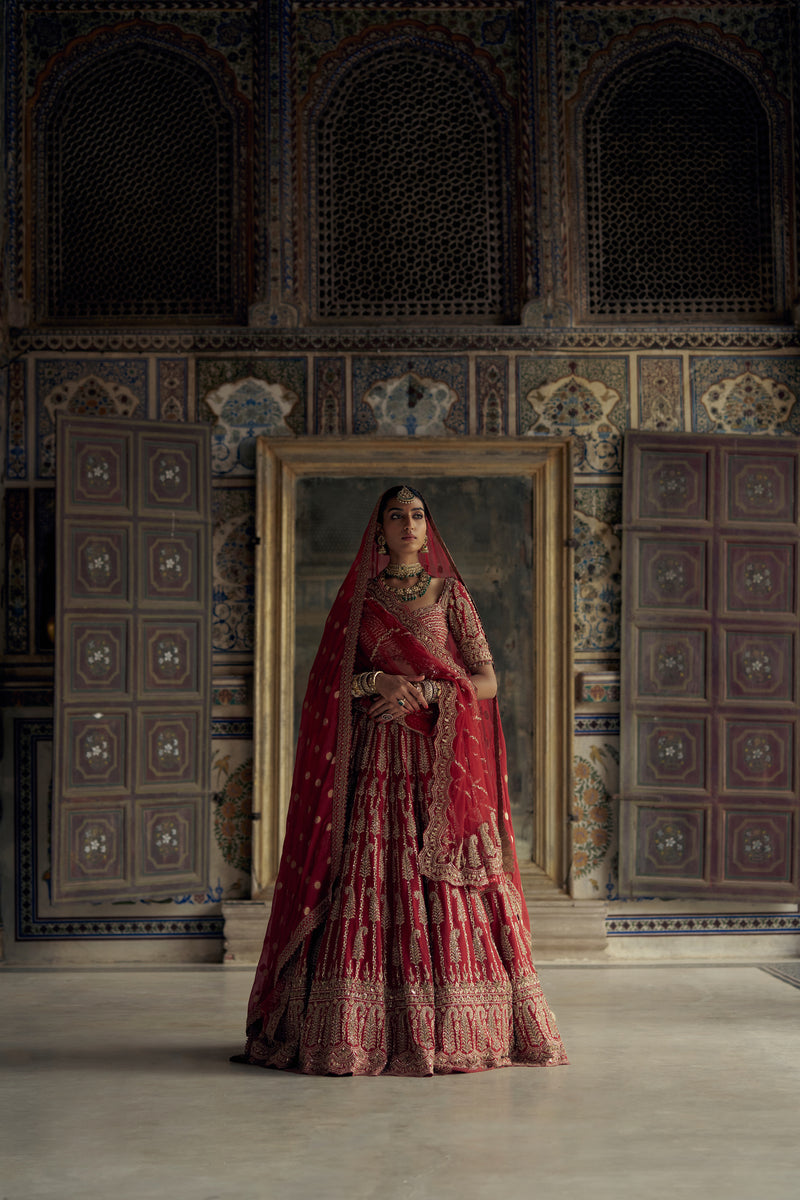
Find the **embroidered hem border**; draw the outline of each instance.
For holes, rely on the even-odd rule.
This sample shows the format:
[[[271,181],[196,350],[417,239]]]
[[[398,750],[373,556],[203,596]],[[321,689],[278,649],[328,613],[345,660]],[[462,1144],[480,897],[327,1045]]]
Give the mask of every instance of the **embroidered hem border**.
[[[380,983],[351,980],[325,980],[313,985],[307,1006],[304,972],[294,980],[277,1041],[254,1037],[248,1042],[247,1061],[253,1065],[286,1069],[294,1067],[307,1074],[362,1075],[394,1074],[411,1076],[476,1071],[511,1065],[546,1066],[566,1065],[568,1061],[536,973],[512,981],[449,985],[420,984],[393,989]]]

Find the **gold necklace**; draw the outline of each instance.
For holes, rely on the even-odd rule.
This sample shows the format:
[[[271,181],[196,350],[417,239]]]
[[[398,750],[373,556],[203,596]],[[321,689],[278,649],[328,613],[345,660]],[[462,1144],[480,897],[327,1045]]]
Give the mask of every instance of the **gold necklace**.
[[[399,599],[404,602],[409,602],[425,595],[431,581],[431,577],[428,573],[423,571],[416,582],[408,587],[400,588],[395,588],[385,583],[386,570],[381,572],[380,577],[385,586]]]
[[[384,569],[384,573],[387,577],[398,578],[408,578],[422,573],[424,569],[422,564],[418,562],[409,564],[390,562]]]

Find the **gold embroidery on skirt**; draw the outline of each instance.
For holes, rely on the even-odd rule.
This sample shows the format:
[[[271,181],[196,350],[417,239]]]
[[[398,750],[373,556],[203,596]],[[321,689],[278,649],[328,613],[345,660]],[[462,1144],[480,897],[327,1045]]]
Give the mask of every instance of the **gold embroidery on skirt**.
[[[367,926],[359,926],[356,931],[353,946],[352,954],[355,959],[359,960],[364,958],[365,952],[364,940],[367,932]]]
[[[273,1038],[252,1038],[248,1048],[251,1061],[266,1066],[284,1067],[294,1065],[309,1073],[405,1074],[414,1075],[479,1069],[512,1064],[557,1065],[566,1061],[552,1012],[548,1008],[535,972],[514,983],[508,980],[438,986],[427,984],[389,988],[384,981],[367,982],[353,979],[318,980],[313,983],[308,1006],[304,1013],[306,989],[303,970],[296,972],[289,1001]]]
[[[342,911],[343,918],[347,920],[355,919],[357,914],[356,907],[355,891],[353,885],[345,884],[342,890],[344,894],[345,898]]]
[[[515,989],[508,983],[484,983],[434,989],[423,985],[392,989],[359,981],[321,981],[313,986],[299,1049],[299,1068],[306,1072],[420,1074],[506,1065],[515,1062],[549,1065],[563,1060],[563,1052],[548,1019],[541,1030],[536,1022],[551,1017],[536,986]]]
[[[414,967],[418,967],[422,961],[422,953],[420,947],[420,940],[422,935],[420,929],[414,929],[409,948],[409,956],[411,963]]]

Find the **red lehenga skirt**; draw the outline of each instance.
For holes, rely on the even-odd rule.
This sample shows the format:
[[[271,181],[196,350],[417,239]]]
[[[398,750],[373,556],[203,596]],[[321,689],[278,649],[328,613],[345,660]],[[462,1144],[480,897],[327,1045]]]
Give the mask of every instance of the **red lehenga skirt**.
[[[546,1003],[532,962],[530,937],[521,917],[521,896],[510,881],[496,890],[482,892],[428,879],[420,874],[417,859],[433,775],[432,739],[395,722],[378,723],[359,712],[354,719],[353,767],[348,832],[342,871],[325,924],[302,944],[289,966],[288,1001],[273,1037],[266,1038],[252,1025],[245,1058],[251,1063],[315,1074],[390,1074],[416,1076],[480,1070],[514,1064],[557,1065],[568,1062],[553,1016]]]

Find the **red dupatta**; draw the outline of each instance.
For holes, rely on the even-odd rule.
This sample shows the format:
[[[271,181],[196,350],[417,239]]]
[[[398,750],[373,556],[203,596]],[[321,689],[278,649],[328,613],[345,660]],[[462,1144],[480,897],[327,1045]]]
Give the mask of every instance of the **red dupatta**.
[[[439,709],[405,717],[407,725],[432,733],[434,740],[434,794],[420,852],[420,869],[427,877],[477,889],[495,886],[506,872],[521,890],[511,827],[504,742],[496,700],[479,702],[453,641],[444,649],[391,592],[373,581],[386,560],[378,555],[374,536],[377,524],[377,505],[362,538],[361,546],[330,611],[310,674],[302,712],[283,850],[264,947],[254,983],[249,1025],[258,1014],[273,1032],[282,1009],[283,970],[300,945],[326,917],[341,865],[345,841],[353,724],[351,685],[354,672],[371,665],[393,673],[416,674],[441,681]],[[432,520],[428,518],[427,568],[432,575],[460,575]],[[369,665],[360,662],[358,646],[362,614],[380,619],[385,631]],[[528,923],[524,903],[520,915]]]

